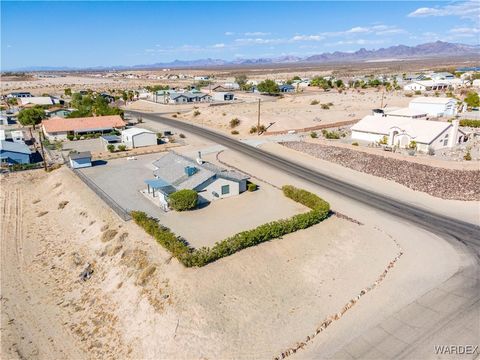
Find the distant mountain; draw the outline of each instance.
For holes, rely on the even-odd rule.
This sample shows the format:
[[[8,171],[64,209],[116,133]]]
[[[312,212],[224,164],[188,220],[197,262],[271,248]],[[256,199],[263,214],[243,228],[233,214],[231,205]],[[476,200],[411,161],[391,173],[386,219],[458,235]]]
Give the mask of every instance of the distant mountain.
[[[12,69],[12,71],[72,71],[89,70],[94,71],[117,70],[140,69],[171,68],[184,68],[217,67],[237,65],[242,65],[246,66],[251,65],[296,63],[312,63],[345,62],[355,62],[372,60],[393,59],[416,59],[442,57],[448,56],[453,57],[480,55],[480,46],[437,41],[435,42],[422,44],[414,46],[399,45],[390,47],[371,50],[362,48],[354,52],[342,52],[338,51],[331,53],[326,52],[321,54],[304,57],[300,57],[288,55],[279,57],[269,58],[238,59],[231,61],[210,58],[193,60],[177,60],[170,62],[129,66],[104,66],[85,68],[51,67],[45,67],[39,66],[17,69]]]

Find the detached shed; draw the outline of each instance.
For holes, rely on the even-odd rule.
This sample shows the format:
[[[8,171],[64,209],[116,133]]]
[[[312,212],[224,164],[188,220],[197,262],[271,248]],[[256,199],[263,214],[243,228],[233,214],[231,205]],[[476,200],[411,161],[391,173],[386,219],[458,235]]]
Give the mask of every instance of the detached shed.
[[[234,94],[231,92],[218,92],[211,94],[214,96],[212,96],[215,101],[233,101],[234,99]]]
[[[69,155],[70,161],[70,165],[72,169],[76,169],[90,167],[92,166],[92,160],[91,162],[92,157],[90,152],[88,150],[87,152],[73,153]]]
[[[121,135],[122,141],[128,148],[136,148],[140,147],[157,145],[157,135],[153,132],[149,130],[140,128],[133,127],[128,129],[124,130]]]

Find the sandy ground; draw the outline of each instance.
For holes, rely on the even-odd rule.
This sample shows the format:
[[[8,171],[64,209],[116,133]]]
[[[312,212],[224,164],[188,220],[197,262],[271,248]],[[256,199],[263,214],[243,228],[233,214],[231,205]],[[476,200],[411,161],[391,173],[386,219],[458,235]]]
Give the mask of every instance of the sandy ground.
[[[358,290],[374,281],[399,250],[395,242],[381,231],[333,217],[309,229],[246,250],[200,269],[185,269],[133,223],[123,223],[87,188],[67,169],[63,168],[50,174],[39,171],[19,173],[2,178],[2,200],[2,313],[8,315],[2,317],[2,358],[243,358],[271,358],[301,335],[310,333],[326,316],[337,312]],[[93,264],[94,275],[84,283],[77,277],[87,262]]]
[[[263,96],[261,104],[261,124],[268,126],[273,123],[267,130],[274,131],[302,128],[350,120],[359,119],[366,115],[371,114],[372,109],[380,106],[382,102],[382,93],[371,89],[360,92],[354,91],[348,91],[340,94],[336,91],[325,92],[317,89],[310,89],[304,93],[294,94],[285,94],[284,98],[267,97]],[[165,113],[178,111],[177,119],[216,128],[231,133],[229,122],[235,118],[240,119],[240,125],[235,128],[241,136],[248,135],[251,127],[257,125],[258,111],[258,100],[253,96],[237,95],[243,102],[220,106],[210,106],[203,104],[197,105],[201,115],[194,116],[194,108],[187,106],[167,105],[155,104],[145,101],[138,101],[131,104],[127,108],[134,110],[149,111]],[[383,105],[391,106],[406,107],[411,99],[404,96],[403,92],[384,93]],[[328,109],[321,109],[321,104],[329,104],[334,104]],[[313,100],[319,101],[318,105],[310,105]]]

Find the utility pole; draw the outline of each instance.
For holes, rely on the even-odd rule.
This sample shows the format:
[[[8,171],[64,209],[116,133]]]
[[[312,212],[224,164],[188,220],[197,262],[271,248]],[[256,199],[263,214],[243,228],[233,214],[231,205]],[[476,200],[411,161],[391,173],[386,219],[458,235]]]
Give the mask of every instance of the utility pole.
[[[260,109],[261,99],[258,99],[258,110],[257,127],[257,135],[260,135]]]
[[[39,134],[39,139],[42,155],[44,167],[44,170],[47,171],[47,166],[45,157],[45,153],[42,138],[42,133],[40,129]]]
[[[383,108],[383,104],[385,91],[384,89],[382,93],[381,103],[381,107],[379,108]]]

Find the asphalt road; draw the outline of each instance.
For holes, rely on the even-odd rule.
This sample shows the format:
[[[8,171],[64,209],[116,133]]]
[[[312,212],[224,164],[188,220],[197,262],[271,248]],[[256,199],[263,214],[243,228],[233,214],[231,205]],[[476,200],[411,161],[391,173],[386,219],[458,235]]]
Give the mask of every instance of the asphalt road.
[[[436,349],[439,345],[459,345],[458,351],[462,351],[461,346],[466,345],[479,346],[480,331],[480,226],[429,211],[336,179],[304,166],[254,147],[209,129],[149,113],[131,112],[131,113],[202,137],[263,162],[280,170],[306,180],[348,198],[409,222],[416,226],[436,234],[450,243],[469,259],[452,277],[394,313],[350,338],[339,349],[334,336],[331,345],[315,343],[304,352],[296,354],[300,359],[322,358],[322,359],[450,359],[456,358],[476,359],[480,357],[480,345],[474,353],[459,355],[440,354]],[[346,331],[341,337],[345,340]]]
[[[169,126],[195,134],[261,161],[298,177],[354,200],[403,219],[443,237],[450,237],[470,247],[478,256],[480,252],[480,226],[431,212],[421,208],[362,188],[336,179],[304,166],[254,147],[212,130],[180,121],[166,118],[155,114],[132,111],[127,111],[133,115],[146,118],[153,121],[157,121]]]

